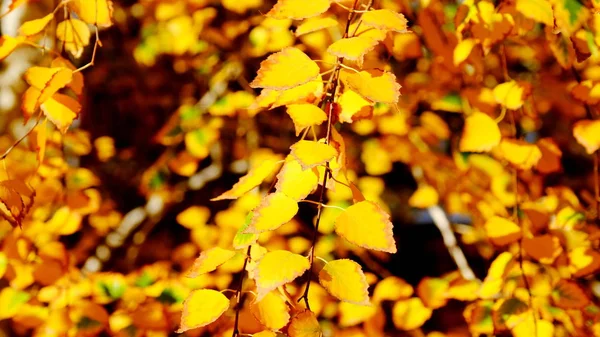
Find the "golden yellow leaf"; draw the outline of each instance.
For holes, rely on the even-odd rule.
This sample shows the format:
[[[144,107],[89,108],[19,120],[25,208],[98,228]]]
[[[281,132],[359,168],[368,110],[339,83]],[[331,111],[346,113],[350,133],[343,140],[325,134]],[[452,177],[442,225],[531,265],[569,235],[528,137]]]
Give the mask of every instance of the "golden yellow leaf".
[[[25,37],[21,36],[20,36],[16,38],[9,36],[0,36],[0,61],[1,61],[9,55],[15,50],[18,45],[25,41]]]
[[[327,52],[337,57],[352,61],[356,61],[359,65],[362,65],[364,57],[367,53],[374,49],[379,42],[377,40],[365,37],[350,37],[341,39],[335,42],[328,47]]]
[[[591,274],[597,272],[600,268],[600,253],[591,248],[587,247],[577,247],[568,252],[569,264],[569,269],[571,270],[575,277],[579,277]]]
[[[508,82],[502,83],[496,86],[493,90],[493,94],[495,98],[497,103],[508,109],[514,110],[518,109],[523,105],[525,97],[525,90],[520,84],[513,80]]]
[[[275,230],[292,219],[298,211],[298,205],[296,201],[285,194],[281,192],[276,192],[270,194],[264,198],[260,205],[253,211],[253,216],[249,226],[244,232],[244,234],[256,234],[271,230]]]
[[[514,337],[554,337],[554,324],[546,320],[538,318],[533,316],[534,314],[529,311],[529,312],[525,314],[526,316],[524,320],[520,318],[520,323],[513,328],[512,331]]]
[[[79,18],[89,24],[96,25],[99,27],[108,27],[112,25],[112,21],[113,5],[112,0],[73,0],[68,5],[78,14]]]
[[[422,185],[413,193],[409,199],[409,206],[417,208],[427,208],[438,204],[439,197],[437,191],[432,186],[428,185]]]
[[[199,276],[213,271],[217,269],[217,267],[230,260],[237,253],[231,250],[225,249],[219,247],[215,247],[208,250],[202,252],[200,256],[195,260],[193,265],[187,275],[187,277],[194,278]]]
[[[262,88],[280,90],[289,89],[306,83],[318,77],[320,70],[317,64],[312,60],[302,51],[294,47],[289,47],[269,56],[266,60],[262,61],[257,76],[249,85],[253,88]]]
[[[19,29],[19,35],[26,36],[30,36],[35,35],[43,31],[46,26],[54,19],[54,13],[51,13],[41,18],[29,21],[23,23]]]
[[[554,25],[554,16],[552,8],[551,2],[543,0],[516,0],[516,10],[526,17],[539,22],[543,23],[548,26],[553,27]]]
[[[338,307],[339,313],[339,325],[342,327],[347,327],[356,325],[367,321],[377,314],[378,307],[371,305],[359,305],[347,302],[341,302]]]
[[[191,206],[183,211],[177,215],[176,220],[180,224],[185,227],[191,229],[199,227],[205,225],[208,220],[210,216],[210,211],[207,207],[203,206]]]
[[[504,252],[499,255],[496,258],[492,263],[485,278],[479,291],[480,298],[485,299],[493,298],[498,295],[504,283],[504,278],[507,267],[509,263],[513,261],[513,255],[509,252]]]
[[[368,117],[372,116],[372,103],[368,101],[360,95],[354,91],[346,89],[339,97],[337,102],[340,108],[339,118],[340,122],[344,123],[351,123],[361,118]]]
[[[586,150],[589,155],[597,151],[600,147],[600,120],[581,120],[574,124],[573,129],[573,134],[578,143],[582,145]]]
[[[485,152],[489,151],[500,143],[501,135],[499,128],[495,121],[486,114],[478,112],[476,112],[466,118],[465,125],[459,146],[460,152]]]
[[[311,18],[303,21],[296,29],[295,34],[297,37],[306,34],[317,31],[323,29],[337,26],[338,22],[335,18],[331,17],[318,17],[316,18]]]
[[[380,9],[378,10],[368,11],[361,16],[361,22],[364,26],[376,28],[381,30],[398,32],[399,33],[407,33],[407,21],[404,16],[404,15],[388,9]]]
[[[495,244],[500,246],[509,244],[515,242],[521,238],[521,228],[512,221],[498,216],[494,216],[487,220],[484,226],[486,231],[487,236],[491,242]]]
[[[306,257],[283,250],[277,250],[266,253],[258,262],[256,267],[253,271],[252,275],[256,283],[258,293],[255,301],[260,301],[267,293],[276,288],[292,281],[304,273],[310,267],[310,263]]]
[[[314,17],[325,12],[329,9],[331,3],[330,0],[313,0],[308,4],[303,0],[278,0],[271,10],[266,14],[267,16],[278,19],[292,19],[297,20]]]
[[[219,131],[213,128],[209,127],[205,127],[203,128],[199,128],[186,133],[184,137],[185,146],[190,155],[191,155],[197,159],[203,159],[209,156],[210,147],[219,137]]]
[[[394,276],[389,276],[378,282],[374,289],[373,296],[373,301],[376,302],[387,300],[394,301],[401,299],[410,297],[413,293],[413,287],[401,278]]]
[[[324,164],[338,155],[338,153],[336,149],[330,145],[314,141],[301,140],[290,147],[291,151],[290,155],[297,159],[303,170],[306,170]]]
[[[435,309],[442,307],[446,304],[448,300],[447,293],[449,289],[449,283],[447,280],[440,278],[424,277],[419,283],[417,287],[417,294],[419,297],[428,308]]]
[[[34,108],[31,113],[35,112],[38,106],[54,95],[57,91],[70,83],[73,76],[72,70],[62,67],[51,68],[43,67],[30,67],[25,74],[25,80],[35,89],[39,90],[39,94],[33,90],[31,91],[37,94],[32,94],[30,98],[34,98],[34,103],[28,103],[24,102],[24,104],[33,104]]]
[[[412,298],[410,299],[397,301],[394,305],[392,311],[392,319],[396,328],[403,330],[411,330],[421,327],[431,316],[432,310],[424,306],[423,302],[418,298]]]
[[[252,334],[252,337],[277,337],[277,333],[274,332],[269,330],[265,330],[260,332]]]
[[[349,74],[346,78],[346,83],[350,89],[355,91],[367,99],[374,102],[389,103],[397,103],[400,95],[401,85],[397,83],[395,75],[389,72],[374,70],[369,71],[371,72],[364,71]]]
[[[352,243],[365,248],[392,253],[396,253],[396,246],[393,234],[393,226],[389,219],[389,215],[387,214],[374,202],[365,200],[357,203],[347,208],[335,221],[335,230],[337,234],[343,237]]]
[[[343,301],[360,305],[369,305],[368,284],[365,276],[360,265],[352,260],[346,259],[339,259],[327,263],[319,274],[319,281],[324,288],[333,296]]]
[[[278,330],[286,326],[290,319],[289,309],[286,302],[282,297],[277,290],[273,290],[265,295],[265,296],[262,300],[252,303],[250,307],[251,312],[258,321],[267,328],[273,330]]]
[[[48,119],[57,127],[60,132],[64,134],[78,115],[81,109],[81,106],[79,102],[69,96],[61,94],[55,94],[53,96],[42,103],[40,107]]]
[[[459,42],[456,46],[454,50],[453,59],[454,65],[457,66],[467,59],[476,43],[475,39],[468,38],[470,39],[465,39]]]
[[[281,162],[274,160],[266,160],[248,172],[245,176],[241,177],[237,183],[229,190],[217,197],[210,200],[215,201],[229,199],[237,199],[262,183],[278,166]]]
[[[181,318],[180,327],[177,331],[178,334],[194,328],[205,326],[217,320],[229,307],[230,301],[221,292],[210,289],[199,289],[191,292],[184,302]]]
[[[328,119],[327,114],[320,108],[312,104],[291,104],[287,106],[287,113],[292,119],[295,127],[296,135],[297,137],[305,128],[316,125],[319,125]]]
[[[71,53],[76,59],[82,55],[85,46],[89,44],[91,33],[88,26],[84,21],[73,18],[72,18],[59,22],[56,29],[56,37],[65,44],[65,49]]]
[[[2,309],[0,312],[0,320],[13,317],[14,315],[18,313],[22,306],[29,300],[30,296],[27,292],[17,290],[9,286],[4,286],[0,293],[0,306]]]
[[[297,201],[304,199],[307,196],[312,193],[319,183],[317,173],[312,169],[304,170],[299,162],[291,156],[288,156],[281,170],[277,176],[277,183],[275,186],[276,190],[283,193],[293,199]]]
[[[290,324],[288,328],[288,333],[289,337],[322,337],[323,335],[320,325],[318,321],[313,312],[309,310],[305,310],[295,315],[292,319]]]
[[[542,156],[541,152],[537,145],[518,140],[507,139],[503,139],[500,144],[500,150],[505,160],[506,160],[520,169],[529,170],[538,163]]]

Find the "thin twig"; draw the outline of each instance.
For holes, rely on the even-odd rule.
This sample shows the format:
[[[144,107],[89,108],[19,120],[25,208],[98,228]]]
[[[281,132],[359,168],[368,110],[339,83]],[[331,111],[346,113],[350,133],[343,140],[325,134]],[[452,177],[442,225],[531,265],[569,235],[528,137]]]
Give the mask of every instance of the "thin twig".
[[[243,267],[240,273],[240,279],[237,291],[236,292],[236,302],[235,309],[236,313],[235,316],[234,327],[232,337],[240,337],[239,326],[239,317],[241,309],[242,303],[241,299],[242,293],[242,289],[245,276],[246,272],[247,263],[251,258],[251,245],[247,247],[246,257],[244,261]]]

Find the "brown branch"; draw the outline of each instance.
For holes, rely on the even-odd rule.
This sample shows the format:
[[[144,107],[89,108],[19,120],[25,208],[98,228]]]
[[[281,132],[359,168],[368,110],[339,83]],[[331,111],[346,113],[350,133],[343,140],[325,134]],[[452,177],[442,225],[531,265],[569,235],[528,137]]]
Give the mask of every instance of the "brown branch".
[[[244,261],[243,267],[240,273],[240,279],[238,287],[236,291],[236,304],[235,309],[236,313],[235,316],[234,327],[232,337],[240,337],[239,326],[239,317],[241,309],[242,304],[243,304],[241,300],[243,284],[246,272],[247,264],[251,258],[251,245],[247,247],[246,257]]]

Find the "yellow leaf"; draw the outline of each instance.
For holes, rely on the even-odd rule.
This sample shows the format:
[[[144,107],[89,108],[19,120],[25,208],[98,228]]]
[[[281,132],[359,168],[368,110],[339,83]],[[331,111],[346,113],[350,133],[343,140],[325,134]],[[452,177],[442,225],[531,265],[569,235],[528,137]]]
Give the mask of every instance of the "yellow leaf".
[[[515,242],[521,238],[521,231],[520,227],[513,222],[507,219],[497,216],[493,216],[492,218],[488,219],[484,226],[486,231],[487,236],[490,240],[493,243],[500,246],[509,244]]]
[[[327,52],[337,57],[342,58],[353,61],[356,61],[360,65],[362,65],[364,57],[367,53],[374,49],[379,42],[377,40],[365,37],[352,37],[341,39],[335,42],[328,47]]]
[[[205,326],[217,320],[229,307],[230,301],[221,292],[209,289],[199,289],[191,292],[184,302],[181,318],[180,327],[177,331],[178,334],[194,328]]]
[[[32,95],[32,97],[36,97],[34,110],[42,103],[54,95],[57,91],[70,83],[72,79],[73,73],[70,69],[62,67],[51,68],[43,67],[30,67],[25,74],[25,80],[34,88],[40,91],[38,95]]]
[[[579,277],[591,274],[597,272],[600,268],[600,253],[591,248],[585,247],[578,247],[573,249],[568,253],[569,263],[569,268],[575,277]]]
[[[546,320],[538,318],[533,316],[534,314],[529,311],[526,315],[526,319],[521,321],[518,325],[513,328],[512,331],[514,337],[554,337],[554,324]]]
[[[355,91],[367,99],[374,102],[389,103],[397,103],[400,95],[401,85],[397,83],[395,75],[389,72],[388,72],[374,70],[370,72],[364,71],[349,74],[346,78],[346,83],[350,89]]]
[[[422,185],[417,189],[409,199],[409,206],[417,208],[427,208],[438,204],[439,197],[437,191],[432,186],[428,185]]]
[[[525,96],[525,90],[520,84],[515,81],[510,81],[497,85],[493,90],[493,94],[495,98],[497,103],[508,109],[514,110],[518,109],[523,105]]]
[[[459,148],[461,152],[485,152],[489,151],[500,143],[501,138],[501,134],[497,124],[494,120],[484,113],[476,112],[466,118],[464,130],[460,141]]]
[[[467,59],[476,43],[475,39],[468,38],[470,39],[465,39],[459,42],[456,46],[454,50],[453,58],[454,60],[454,65],[457,66]]]
[[[0,320],[12,317],[19,312],[20,308],[29,300],[30,296],[28,293],[18,290],[12,288],[8,286],[4,286],[0,293],[0,308],[3,308],[0,312]]]
[[[111,0],[74,0],[69,3],[69,5],[78,15],[82,20],[89,24],[96,25],[99,27],[108,27],[112,25],[112,21],[111,19],[113,11],[113,4]]]
[[[318,184],[318,175],[311,169],[304,170],[298,161],[291,156],[288,156],[281,170],[277,176],[277,183],[275,186],[276,190],[283,193],[296,201],[301,200],[305,198],[314,191]]]
[[[229,199],[237,199],[262,183],[275,169],[281,162],[274,160],[266,160],[248,172],[245,176],[241,177],[237,183],[229,190],[215,198],[211,199],[211,201],[215,201]]]
[[[41,32],[54,18],[54,14],[51,13],[41,18],[29,21],[23,23],[19,29],[19,35],[26,36],[30,36],[35,35]]]
[[[9,36],[0,36],[0,61],[1,61],[9,55],[15,50],[17,46],[25,40],[25,38],[21,36],[16,38]]]
[[[267,328],[273,330],[279,330],[285,326],[286,326],[290,319],[289,309],[285,300],[281,296],[277,290],[274,290],[265,295],[265,297],[260,301],[252,303],[250,307],[250,310],[256,319]]]
[[[339,114],[339,118],[340,122],[351,123],[358,117],[367,116],[371,115],[372,109],[372,104],[357,93],[352,90],[344,90],[342,94],[339,97],[337,102],[341,110]]]
[[[312,104],[291,104],[287,106],[287,112],[292,119],[295,127],[296,135],[297,137],[305,128],[316,125],[319,125],[328,119],[327,114],[320,108]]]
[[[293,88],[306,83],[316,78],[319,74],[320,70],[317,64],[312,60],[302,51],[294,47],[288,47],[277,53],[270,55],[266,60],[262,61],[257,76],[249,85],[253,88],[263,88],[281,90]]]
[[[589,155],[597,151],[600,147],[600,120],[581,120],[574,124],[573,129],[573,134],[578,143],[582,145],[586,150]]]
[[[407,33],[407,21],[404,16],[404,15],[388,9],[380,9],[378,10],[368,11],[361,16],[361,21],[364,26],[371,27],[387,31],[392,31],[400,33]]]
[[[196,228],[205,225],[208,220],[210,216],[210,211],[207,207],[201,206],[192,206],[179,213],[176,218],[176,221],[183,226],[190,229]]]
[[[401,300],[395,303],[392,312],[392,319],[396,328],[403,330],[412,330],[421,327],[431,316],[432,310],[424,306],[422,302],[418,297],[405,300]]]
[[[330,145],[314,141],[301,140],[291,146],[291,155],[298,160],[303,170],[305,170],[324,164],[338,155],[337,150]]]
[[[274,6],[267,14],[267,16],[278,19],[292,19],[297,20],[314,17],[327,11],[330,6],[330,0],[313,0],[308,4],[303,0],[278,0]]]
[[[551,2],[544,0],[516,0],[516,8],[520,13],[526,17],[539,22],[543,23],[548,26],[553,27],[554,25],[554,17]]]
[[[199,257],[195,260],[193,265],[187,275],[187,277],[194,278],[207,273],[214,271],[219,266],[230,260],[236,253],[235,251],[224,249],[219,247],[215,247],[205,251],[203,251]]]
[[[373,301],[376,302],[387,300],[394,301],[404,298],[410,297],[413,293],[413,287],[401,278],[393,276],[389,276],[378,282],[374,289],[373,296]]]
[[[81,109],[81,106],[78,101],[66,95],[60,94],[55,94],[51,98],[47,99],[40,107],[48,119],[57,127],[60,132],[64,134],[78,115]]]
[[[306,34],[317,31],[323,29],[337,26],[338,22],[335,18],[331,17],[318,17],[316,18],[311,18],[303,21],[296,29],[295,34],[297,37]]]
[[[288,222],[295,216],[298,211],[298,205],[296,201],[281,192],[275,192],[266,196],[259,206],[253,211],[253,216],[249,226],[244,232],[244,234],[256,234],[276,229]]]
[[[250,224],[253,216],[253,212],[249,212],[246,217],[244,224],[237,230],[236,234],[233,239],[233,247],[236,249],[242,249],[247,247],[253,244],[257,241],[259,234],[246,234],[244,233]]]
[[[347,208],[335,221],[335,229],[336,233],[351,242],[361,247],[391,253],[396,253],[396,246],[393,234],[393,226],[389,219],[389,215],[384,212],[377,204],[371,201],[361,201]]]
[[[503,156],[506,160],[520,169],[528,170],[535,166],[543,155],[537,145],[518,140],[503,139],[500,144],[500,150]]]
[[[288,333],[289,337],[322,337],[323,335],[321,328],[317,319],[314,313],[309,310],[306,310],[299,313],[293,317],[290,324],[288,328]]]
[[[446,304],[448,300],[447,296],[447,292],[449,288],[449,283],[447,280],[440,278],[424,277],[419,283],[417,287],[417,293],[419,297],[428,308],[435,309],[442,307]]]
[[[252,337],[277,337],[277,333],[274,332],[269,330],[265,330],[260,332],[252,334]]]
[[[257,266],[253,271],[252,275],[255,280],[258,292],[256,301],[260,301],[264,296],[272,290],[280,286],[288,283],[300,276],[310,267],[310,263],[306,257],[283,250],[277,250],[266,253],[258,262]]]
[[[347,327],[356,325],[367,321],[377,314],[377,307],[373,305],[359,305],[347,302],[341,302],[338,307],[339,313],[339,325],[342,327]]]
[[[324,288],[333,296],[343,301],[360,305],[369,305],[368,284],[365,276],[360,265],[352,260],[346,259],[339,259],[327,263],[323,269],[319,272],[319,281]]]
[[[490,267],[482,285],[479,291],[480,298],[485,299],[493,298],[498,295],[501,290],[504,283],[504,278],[507,267],[512,260],[513,262],[513,255],[508,252],[504,252],[499,255],[496,258],[492,263]]]
[[[76,58],[80,57],[83,52],[85,46],[89,44],[91,33],[87,24],[83,21],[73,18],[72,18],[59,22],[56,29],[56,37],[65,44],[65,49],[71,53]]]

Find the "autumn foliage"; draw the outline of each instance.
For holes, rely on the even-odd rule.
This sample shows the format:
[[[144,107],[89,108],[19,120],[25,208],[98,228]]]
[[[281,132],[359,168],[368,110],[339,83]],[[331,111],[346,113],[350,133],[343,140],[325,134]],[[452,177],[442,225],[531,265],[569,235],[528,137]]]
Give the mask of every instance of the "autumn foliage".
[[[508,336],[525,337],[600,336],[600,52],[600,2],[593,0],[422,1],[388,0],[60,0],[38,17],[20,22],[15,34],[0,37],[0,59],[9,70],[17,68],[20,51],[36,55],[16,79],[14,107],[2,105],[6,128],[0,137],[0,336],[252,336],[257,337],[382,336]],[[401,243],[417,239],[400,235],[403,226],[432,226],[438,238],[439,273],[423,275],[395,266],[401,258],[421,263],[422,251],[408,251]],[[7,0],[0,16],[7,18],[39,5],[33,0]],[[136,122],[121,122],[124,109]]]

